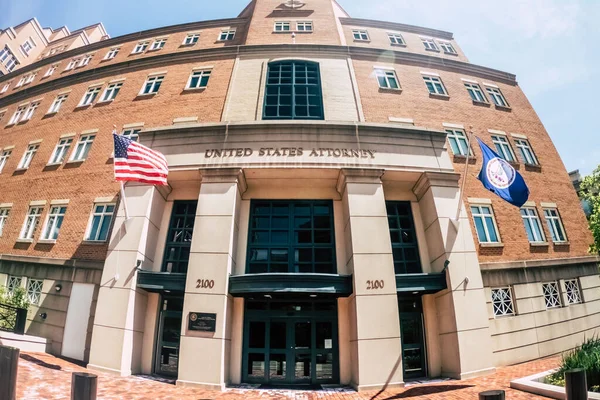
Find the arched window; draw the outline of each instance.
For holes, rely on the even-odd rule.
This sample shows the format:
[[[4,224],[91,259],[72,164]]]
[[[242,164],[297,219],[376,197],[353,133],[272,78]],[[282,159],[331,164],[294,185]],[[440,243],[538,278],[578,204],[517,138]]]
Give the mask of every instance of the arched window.
[[[301,119],[324,120],[319,64],[314,62],[290,60],[269,63],[268,68],[263,115],[263,119]]]

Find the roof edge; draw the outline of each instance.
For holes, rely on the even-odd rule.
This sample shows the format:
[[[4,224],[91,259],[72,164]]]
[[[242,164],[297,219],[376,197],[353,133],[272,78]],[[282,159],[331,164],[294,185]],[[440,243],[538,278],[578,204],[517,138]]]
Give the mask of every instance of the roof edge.
[[[377,28],[390,29],[430,36],[441,39],[452,40],[454,39],[453,33],[435,29],[399,23],[357,18],[340,18],[340,23],[347,25],[359,25]]]

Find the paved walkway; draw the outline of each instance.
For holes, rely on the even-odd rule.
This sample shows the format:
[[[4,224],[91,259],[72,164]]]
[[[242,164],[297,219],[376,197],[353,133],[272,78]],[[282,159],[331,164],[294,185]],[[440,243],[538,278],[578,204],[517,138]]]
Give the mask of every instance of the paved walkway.
[[[267,400],[292,398],[304,400],[329,400],[372,399],[376,392],[355,392],[350,389],[332,389],[321,391],[298,391],[239,389],[228,389],[223,392],[184,388],[138,376],[120,377],[88,370],[80,366],[50,355],[41,353],[22,353],[19,364],[18,381],[18,398],[30,400],[70,399],[71,372],[91,372],[98,375],[98,399],[156,399],[165,400],[169,399],[222,400],[236,399],[253,400]],[[506,399],[541,399],[541,397],[509,389],[510,380],[555,368],[560,360],[555,357],[508,367],[499,368],[496,373],[483,377],[466,380],[414,385],[403,389],[386,391],[378,395],[376,400],[415,399],[478,399],[477,393],[485,390],[500,389],[506,390]]]

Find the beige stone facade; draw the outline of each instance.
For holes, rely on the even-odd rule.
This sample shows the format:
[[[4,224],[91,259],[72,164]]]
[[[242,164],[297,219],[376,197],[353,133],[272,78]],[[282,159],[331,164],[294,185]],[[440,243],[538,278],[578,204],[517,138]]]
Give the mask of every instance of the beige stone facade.
[[[277,3],[255,0],[236,18],[164,27],[92,43],[36,62],[0,78],[0,121],[4,128],[0,144],[0,169],[4,189],[0,195],[0,283],[30,287],[29,281],[42,281],[40,302],[30,310],[27,333],[50,340],[50,351],[90,362],[88,367],[124,375],[141,373],[171,376],[178,384],[219,389],[236,384],[296,385],[343,384],[362,390],[402,384],[415,378],[444,376],[461,379],[488,373],[501,366],[561,353],[598,331],[598,258],[587,253],[591,237],[577,199],[554,145],[512,74],[470,63],[450,32],[395,23],[352,18],[333,0],[312,0]],[[528,233],[519,209],[488,193],[474,177],[481,167],[481,151],[472,145],[468,162],[456,144],[471,131],[492,147],[502,140],[532,192],[526,207],[537,215],[538,231]],[[125,185],[128,219],[113,176],[112,126],[168,157],[168,186]],[[67,205],[59,236],[49,241],[45,234],[53,204]],[[41,207],[38,228],[24,236],[31,207]],[[77,160],[79,141],[95,134],[86,157]],[[64,138],[74,138],[60,162],[51,162]],[[41,71],[25,89],[15,83],[35,70]],[[159,91],[145,93],[151,78],[162,77]],[[30,145],[39,145],[28,167],[22,164]],[[70,69],[71,61],[89,56],[89,63]],[[466,87],[481,89],[481,100],[475,100]],[[18,112],[38,103],[27,119]],[[97,96],[85,105],[86,95],[96,88]],[[58,110],[51,111],[58,97],[66,95]],[[119,85],[115,96],[106,98],[109,88]],[[100,230],[103,217],[113,229]],[[41,76],[56,65],[56,74]],[[521,151],[528,145],[535,158]]]

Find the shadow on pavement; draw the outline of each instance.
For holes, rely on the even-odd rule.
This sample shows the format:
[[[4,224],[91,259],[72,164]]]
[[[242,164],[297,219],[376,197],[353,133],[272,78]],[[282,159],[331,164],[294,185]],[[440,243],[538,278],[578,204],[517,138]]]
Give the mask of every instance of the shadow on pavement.
[[[20,354],[20,358],[46,368],[56,370],[62,370],[61,366],[54,364],[50,364],[43,361],[27,354]]]
[[[474,387],[474,385],[442,385],[438,386],[430,386],[412,387],[402,393],[397,394],[383,399],[381,400],[390,400],[415,397],[457,390]]]

